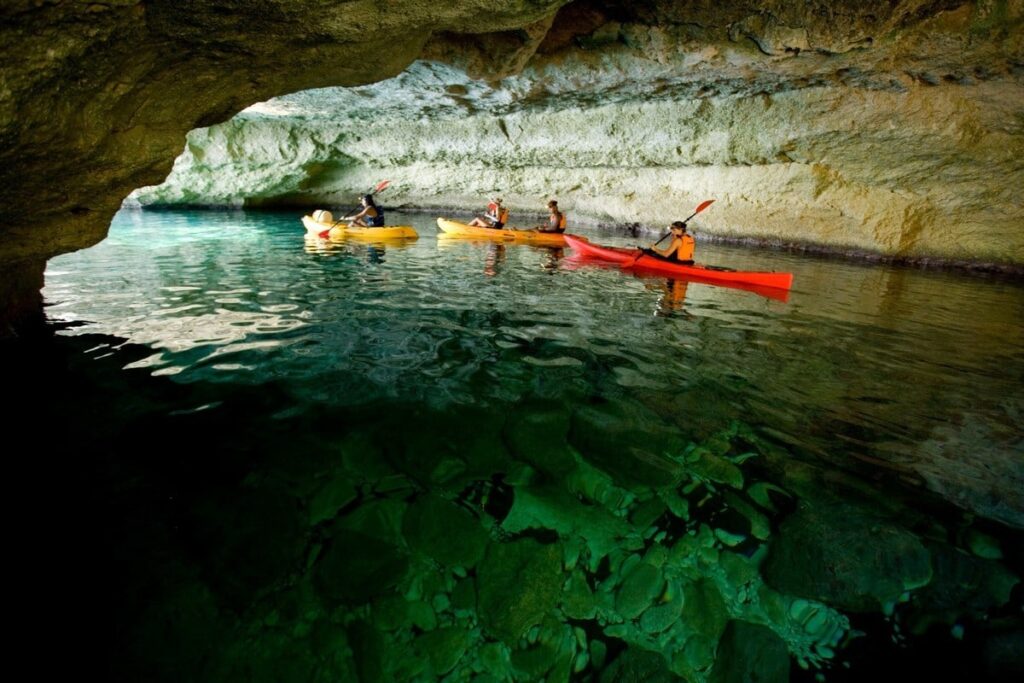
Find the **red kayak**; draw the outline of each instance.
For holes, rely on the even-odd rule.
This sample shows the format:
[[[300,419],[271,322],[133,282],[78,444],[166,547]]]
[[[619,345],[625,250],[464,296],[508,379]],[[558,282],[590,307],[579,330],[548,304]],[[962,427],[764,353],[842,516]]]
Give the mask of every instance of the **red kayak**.
[[[567,244],[579,254],[619,264],[624,267],[675,276],[698,278],[709,282],[738,283],[787,290],[791,288],[793,277],[792,273],[742,271],[697,265],[685,265],[644,254],[637,258],[638,250],[597,245],[568,234],[564,236]]]

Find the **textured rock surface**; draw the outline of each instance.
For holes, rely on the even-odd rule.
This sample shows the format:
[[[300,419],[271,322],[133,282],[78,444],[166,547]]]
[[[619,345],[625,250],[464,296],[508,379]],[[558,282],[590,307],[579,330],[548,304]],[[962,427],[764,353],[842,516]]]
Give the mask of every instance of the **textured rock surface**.
[[[459,56],[434,46],[427,53],[455,64],[421,61],[393,80],[366,88],[311,91],[257,105],[227,124],[194,133],[167,184],[137,193],[137,202],[181,204],[350,203],[355,193],[385,176],[393,181],[387,203],[439,207],[472,205],[498,190],[519,214],[538,211],[547,196],[558,196],[575,221],[663,225],[709,196],[719,200],[700,225],[704,235],[806,244],[898,257],[1024,264],[1023,213],[1012,189],[1023,182],[1024,128],[1020,126],[1024,88],[1017,64],[1022,53],[1018,31],[1004,35],[990,26],[983,7],[923,5],[924,21],[901,4],[887,16],[853,8],[828,17],[791,11],[743,16],[741,9],[636,13],[626,23],[599,16],[596,29],[561,46],[557,18],[544,44],[522,72],[491,83],[470,78],[482,71],[477,51]]]

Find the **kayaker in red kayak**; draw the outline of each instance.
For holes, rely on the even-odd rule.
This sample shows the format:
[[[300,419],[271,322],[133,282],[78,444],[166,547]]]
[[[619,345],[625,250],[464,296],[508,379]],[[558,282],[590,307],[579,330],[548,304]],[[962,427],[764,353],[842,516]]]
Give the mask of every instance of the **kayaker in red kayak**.
[[[694,261],[695,240],[687,231],[687,224],[679,220],[671,224],[670,228],[673,239],[669,247],[664,250],[660,250],[653,246],[642,251],[647,254],[685,265],[692,265]]]
[[[472,226],[500,229],[507,224],[510,213],[508,209],[503,207],[502,200],[499,196],[498,198],[492,198],[484,215],[475,218],[468,224]]]
[[[550,200],[547,205],[549,212],[549,217],[547,223],[536,227],[539,232],[554,233],[564,233],[566,226],[566,217],[558,208],[558,204],[556,200]]]

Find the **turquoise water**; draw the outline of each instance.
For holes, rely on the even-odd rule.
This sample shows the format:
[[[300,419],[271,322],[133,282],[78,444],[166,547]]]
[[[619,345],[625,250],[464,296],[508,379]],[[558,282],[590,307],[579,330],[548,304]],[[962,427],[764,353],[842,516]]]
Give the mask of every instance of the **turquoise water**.
[[[945,667],[944,651],[978,679],[1003,675],[987,654],[990,644],[1020,631],[1020,532],[1024,525],[1024,284],[999,279],[814,258],[799,254],[699,244],[698,260],[743,269],[793,271],[796,283],[788,297],[637,275],[575,261],[567,250],[438,238],[431,216],[388,214],[420,230],[415,242],[382,245],[306,243],[296,215],[280,213],[121,212],[101,245],[50,261],[44,293],[58,341],[80,386],[97,386],[82,438],[110,455],[101,484],[144,522],[142,531],[111,522],[110,537],[145,547],[125,571],[148,599],[118,593],[117,623],[128,631],[112,669],[159,678],[247,678],[362,680],[521,680],[724,679],[757,658],[778,663],[778,678],[823,675],[837,680],[877,674],[879,655],[911,671]],[[602,243],[633,244],[635,239],[589,232]]]

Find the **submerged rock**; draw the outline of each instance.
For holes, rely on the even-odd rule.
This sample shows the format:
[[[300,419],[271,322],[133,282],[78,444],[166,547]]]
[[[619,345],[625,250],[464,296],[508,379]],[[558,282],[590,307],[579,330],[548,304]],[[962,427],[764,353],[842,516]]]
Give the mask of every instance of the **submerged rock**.
[[[790,657],[784,641],[770,629],[765,626],[734,620],[729,622],[718,645],[715,664],[708,683],[785,683],[789,682],[790,664]]]
[[[530,539],[522,539],[507,543],[493,543],[489,545],[477,575],[478,604],[480,621],[490,634],[512,645],[532,626],[539,623],[545,615],[557,606],[563,579],[561,568],[561,550],[557,544],[543,545]]]
[[[769,546],[769,555],[763,568],[765,579],[771,586],[783,592],[819,601],[853,612],[875,611],[897,600],[904,592],[924,586],[932,577],[930,555],[917,536],[886,519],[849,504],[836,503],[802,508],[785,520]]]
[[[481,523],[468,512],[457,505],[432,494],[419,497],[406,511],[402,523],[403,535],[411,548],[432,558],[441,564],[451,567],[474,567],[483,555],[488,536]]]
[[[660,654],[631,647],[622,652],[602,673],[600,677],[600,683],[683,683],[684,680],[672,672],[664,657]]]

